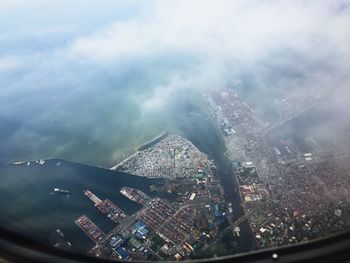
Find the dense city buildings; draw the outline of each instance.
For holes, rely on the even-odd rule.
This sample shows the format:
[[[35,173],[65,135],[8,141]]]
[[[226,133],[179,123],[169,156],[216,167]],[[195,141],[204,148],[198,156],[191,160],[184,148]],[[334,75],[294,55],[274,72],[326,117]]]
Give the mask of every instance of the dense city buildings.
[[[142,176],[155,177],[164,177],[169,180],[162,190],[168,192],[174,193],[175,197],[171,199],[151,198],[138,189],[127,187],[121,188],[120,193],[131,201],[143,205],[142,209],[131,215],[127,215],[110,200],[101,200],[88,189],[84,193],[94,204],[98,210],[110,218],[117,225],[110,233],[104,234],[96,230],[93,223],[83,216],[77,221],[77,225],[91,238],[91,232],[97,236],[92,238],[95,242],[95,246],[89,253],[96,256],[105,256],[117,259],[144,259],[173,260],[188,259],[195,253],[199,253],[221,238],[222,234],[233,235],[232,228],[233,215],[232,204],[226,205],[223,189],[217,177],[216,168],[212,162],[189,141],[179,136],[165,133],[157,137],[153,140],[140,147],[136,153],[112,169],[127,171],[132,174],[136,174],[140,171],[146,171]],[[86,220],[93,230],[85,230]],[[236,227],[236,234],[240,229]],[[153,161],[156,165],[152,166]]]
[[[350,173],[348,162],[350,153],[344,146],[344,142],[348,146],[348,138],[343,135],[342,142],[339,147],[324,147],[313,137],[304,138],[312,152],[307,152],[291,138],[282,138],[276,143],[269,141],[269,134],[287,122],[292,117],[311,106],[307,102],[309,97],[303,98],[298,109],[295,105],[287,110],[281,110],[280,118],[276,124],[263,124],[253,109],[240,99],[241,98],[230,88],[206,92],[202,94],[208,108],[224,134],[228,158],[232,160],[235,177],[239,186],[242,203],[246,213],[244,220],[248,220],[254,233],[258,248],[262,248],[293,244],[329,235],[343,230],[350,227],[349,217],[350,209],[349,195]],[[328,143],[334,146],[342,140],[338,137],[329,136]]]
[[[186,177],[194,177],[196,174],[209,171],[213,165],[213,164],[204,153],[200,152],[189,140],[179,136],[171,134],[164,134],[147,144],[147,147],[143,146],[139,147],[135,153],[112,168],[112,169],[129,173],[135,175],[156,178],[163,177],[167,178]]]
[[[120,194],[124,201],[137,206],[136,212],[128,213],[119,207],[119,203],[107,194],[102,194],[106,199],[101,199],[93,192],[101,193],[101,189],[90,187],[79,193],[90,199],[89,204],[97,208],[92,210],[107,219],[113,226],[112,230],[104,231],[84,214],[74,221],[76,226],[80,228],[95,245],[87,252],[93,256],[110,258],[118,260],[180,260],[204,258],[215,254],[220,256],[240,252],[247,236],[251,245],[245,247],[246,251],[300,243],[334,234],[349,228],[350,202],[350,175],[348,134],[339,134],[335,137],[330,134],[321,138],[317,133],[292,135],[288,133],[277,135],[293,114],[297,114],[301,110],[288,114],[283,113],[276,123],[264,123],[252,107],[242,100],[232,88],[203,91],[201,95],[210,116],[221,132],[224,143],[222,155],[230,168],[219,174],[217,163],[202,152],[189,140],[181,136],[165,132],[135,149],[134,153],[110,169],[103,168],[114,175],[115,171],[122,172],[133,178],[155,180],[165,180],[161,186],[149,185],[149,195],[137,187],[123,186],[115,190],[115,194]],[[49,237],[51,244],[57,248],[71,249],[72,245],[66,238],[61,230],[57,229]],[[33,166],[44,167],[50,160],[18,162],[14,165],[29,167]],[[63,188],[54,188],[51,194],[69,200],[71,192]],[[326,126],[339,127],[339,123],[327,122]],[[57,162],[54,167],[61,167],[61,162]]]
[[[0,263],[8,250],[10,261],[18,256],[29,262],[52,251],[54,256],[86,261],[104,259],[135,262],[212,261],[246,261],[265,258],[277,262],[315,257],[322,260],[332,260],[334,256],[327,256],[329,243],[346,241],[344,245],[333,245],[337,259],[350,251],[350,217],[350,0],[245,0],[144,1],[108,0],[97,1],[37,0],[0,0]],[[316,252],[315,246],[327,246]]]

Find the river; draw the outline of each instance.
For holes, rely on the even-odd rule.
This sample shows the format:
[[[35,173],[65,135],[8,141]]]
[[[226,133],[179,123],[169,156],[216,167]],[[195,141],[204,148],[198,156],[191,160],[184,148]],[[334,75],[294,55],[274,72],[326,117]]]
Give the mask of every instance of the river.
[[[191,117],[190,125],[182,127],[182,135],[188,139],[198,147],[202,151],[206,153],[210,159],[214,160],[215,165],[217,166],[217,170],[220,182],[224,189],[226,201],[232,203],[236,219],[243,216],[245,212],[244,212],[239,194],[236,190],[238,188],[234,178],[232,165],[230,160],[224,156],[225,144],[221,133],[212,121],[208,120],[208,116],[198,114]],[[241,231],[240,233],[240,237],[237,238],[238,250],[239,253],[251,251],[256,249],[255,240],[250,226],[247,220],[239,225]]]

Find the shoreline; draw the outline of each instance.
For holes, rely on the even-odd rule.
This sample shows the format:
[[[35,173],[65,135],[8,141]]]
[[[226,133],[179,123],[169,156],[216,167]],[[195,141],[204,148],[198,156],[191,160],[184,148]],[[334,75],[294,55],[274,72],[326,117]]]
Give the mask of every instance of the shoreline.
[[[136,155],[141,151],[153,146],[153,144],[158,142],[162,140],[168,136],[170,134],[165,130],[153,138],[145,142],[139,146],[135,147],[133,152],[128,156],[120,161],[115,165],[109,168],[106,168],[115,171],[117,171],[117,168],[122,165],[127,161]],[[137,176],[141,176],[139,175],[134,175]]]

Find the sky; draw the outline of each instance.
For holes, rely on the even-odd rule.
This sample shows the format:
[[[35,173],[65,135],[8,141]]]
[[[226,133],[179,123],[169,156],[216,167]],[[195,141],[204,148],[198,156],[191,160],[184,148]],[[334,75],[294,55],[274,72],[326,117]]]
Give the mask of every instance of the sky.
[[[248,100],[262,110],[277,99],[299,90],[327,89],[332,98],[329,107],[348,113],[346,105],[349,101],[350,38],[350,0],[293,0],[250,0],[186,1],[182,0],[124,1],[101,0],[93,1],[0,0],[0,148],[0,160],[6,161],[56,157],[93,164],[110,165],[123,154],[164,129],[177,131],[186,121],[184,109],[201,107],[196,97],[201,89],[231,87],[243,90]]]

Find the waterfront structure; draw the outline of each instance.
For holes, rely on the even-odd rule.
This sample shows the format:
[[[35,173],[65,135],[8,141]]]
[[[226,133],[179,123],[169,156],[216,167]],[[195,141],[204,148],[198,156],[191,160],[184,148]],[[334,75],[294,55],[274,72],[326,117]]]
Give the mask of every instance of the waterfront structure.
[[[100,212],[104,214],[115,223],[118,223],[120,219],[121,219],[127,216],[126,215],[124,211],[111,201],[108,199],[102,200],[100,199],[90,191],[85,189],[84,193],[95,205],[95,206]]]
[[[121,194],[130,200],[136,203],[140,204],[144,204],[151,199],[150,198],[149,196],[148,196],[140,190],[128,187],[123,187],[120,191]]]
[[[86,215],[83,215],[74,221],[77,226],[92,240],[95,242],[96,242],[102,239],[105,235],[97,226],[97,225],[92,222]]]

